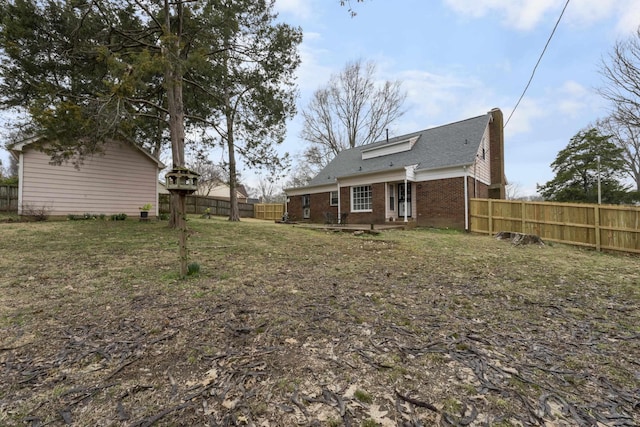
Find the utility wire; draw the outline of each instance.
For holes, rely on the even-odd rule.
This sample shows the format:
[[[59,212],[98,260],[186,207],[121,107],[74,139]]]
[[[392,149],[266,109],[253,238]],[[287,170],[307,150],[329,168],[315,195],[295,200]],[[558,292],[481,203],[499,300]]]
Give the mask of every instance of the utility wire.
[[[570,0],[567,0],[557,21],[539,57],[537,62],[534,67],[531,75],[528,82],[521,95],[504,125],[503,128],[507,128],[506,127],[519,105],[526,93],[533,79],[537,69],[546,51],[565,12],[569,4]]]

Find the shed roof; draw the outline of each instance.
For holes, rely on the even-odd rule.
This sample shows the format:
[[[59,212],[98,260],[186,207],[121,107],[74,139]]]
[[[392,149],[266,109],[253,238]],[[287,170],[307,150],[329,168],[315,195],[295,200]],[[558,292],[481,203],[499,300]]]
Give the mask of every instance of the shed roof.
[[[36,136],[34,137],[30,137],[23,140],[8,145],[7,148],[10,153],[15,156],[26,148],[40,140],[40,137]],[[151,161],[157,164],[159,169],[163,169],[167,166],[164,163],[155,157],[144,148],[136,144],[128,142],[122,141],[112,141],[120,143],[127,144],[138,150],[143,154]]]
[[[369,174],[416,165],[416,170],[430,170],[456,166],[469,165],[473,163],[488,124],[492,117],[490,113],[483,115],[452,123],[407,134],[342,151],[315,177],[310,181],[309,186],[315,186],[322,185],[337,178],[361,174]],[[392,146],[413,138],[417,138],[412,147],[403,151],[363,159],[363,152],[370,152],[377,149],[381,151],[387,146]]]

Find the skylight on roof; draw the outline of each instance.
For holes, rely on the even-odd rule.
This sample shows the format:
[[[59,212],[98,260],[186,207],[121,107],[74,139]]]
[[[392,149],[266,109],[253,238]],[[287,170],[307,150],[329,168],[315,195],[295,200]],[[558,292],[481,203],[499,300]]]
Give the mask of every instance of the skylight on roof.
[[[362,160],[370,159],[402,152],[410,151],[413,147],[415,143],[419,138],[419,135],[408,139],[380,145],[374,148],[366,149],[362,151]]]

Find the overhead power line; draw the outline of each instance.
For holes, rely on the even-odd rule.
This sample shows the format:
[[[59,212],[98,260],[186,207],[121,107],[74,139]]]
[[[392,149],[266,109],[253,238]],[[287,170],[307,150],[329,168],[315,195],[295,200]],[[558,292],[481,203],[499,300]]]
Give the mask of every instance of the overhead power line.
[[[506,128],[507,125],[515,112],[526,93],[535,75],[537,69],[552,39],[567,8],[569,4],[570,0],[567,0],[555,25],[539,57],[537,62],[534,67],[528,82],[521,95],[504,125],[503,128]]]

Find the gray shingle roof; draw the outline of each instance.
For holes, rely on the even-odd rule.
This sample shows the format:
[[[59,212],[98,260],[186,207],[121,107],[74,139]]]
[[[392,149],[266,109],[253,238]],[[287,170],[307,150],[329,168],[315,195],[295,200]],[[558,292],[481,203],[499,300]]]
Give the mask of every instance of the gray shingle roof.
[[[417,164],[417,170],[428,170],[456,166],[468,165],[473,163],[481,141],[492,114],[484,115],[396,137],[366,145],[342,151],[310,182],[309,186],[322,185],[332,181],[336,178],[360,174],[375,173]],[[409,139],[413,137],[419,137],[411,150],[363,160],[362,151]]]

